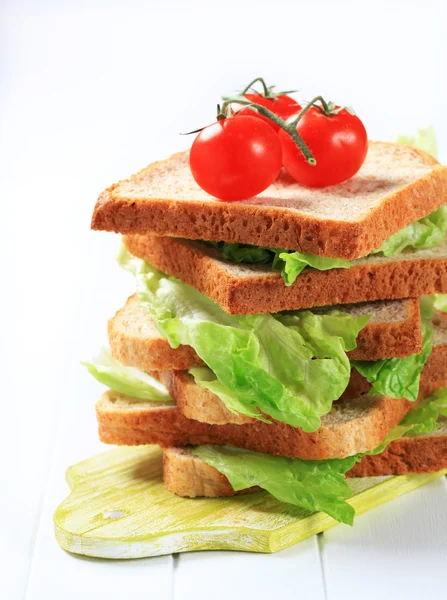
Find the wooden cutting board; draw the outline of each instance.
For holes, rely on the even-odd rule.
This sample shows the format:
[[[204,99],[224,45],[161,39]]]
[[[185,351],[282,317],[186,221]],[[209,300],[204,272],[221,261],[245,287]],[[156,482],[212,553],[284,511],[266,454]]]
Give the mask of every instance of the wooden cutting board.
[[[66,474],[72,492],[55,511],[54,520],[56,538],[62,548],[70,552],[90,556],[117,559],[139,558],[181,552],[222,549],[268,553],[278,551],[338,524],[334,519],[322,513],[312,513],[294,506],[279,502],[266,492],[232,497],[211,499],[205,498],[187,499],[178,497],[166,490],[162,482],[162,455],[158,446],[120,447],[71,466]],[[359,514],[418,487],[446,473],[442,472],[427,474],[353,479],[349,482],[354,492],[350,502]]]

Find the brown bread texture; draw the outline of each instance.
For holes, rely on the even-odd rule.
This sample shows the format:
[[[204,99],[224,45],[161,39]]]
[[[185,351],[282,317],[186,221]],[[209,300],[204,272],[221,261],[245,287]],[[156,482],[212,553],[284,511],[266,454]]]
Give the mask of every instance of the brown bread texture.
[[[381,454],[374,456],[366,456],[347,473],[347,477],[360,477],[398,475],[410,473],[422,473],[435,472],[447,468],[447,422],[444,418],[440,423],[440,427],[437,431],[427,435],[407,436],[392,442]],[[235,493],[227,478],[216,469],[191,453],[188,448],[163,448],[163,478],[166,488],[177,495],[184,497],[220,497],[231,496],[242,493],[252,493],[261,490],[257,487],[248,488]]]
[[[382,453],[374,456],[366,456],[348,472],[348,476],[353,477],[392,475],[398,475],[410,473],[424,473],[442,470],[447,467],[447,420],[442,416],[439,420],[439,429],[429,434],[409,436],[405,436],[392,442]]]
[[[260,491],[260,488],[254,487],[248,488],[239,492],[235,492],[231,486],[227,478],[216,469],[192,454],[188,448],[171,448],[163,448],[163,481],[166,488],[177,495],[184,497],[222,497],[255,492]]]
[[[223,425],[231,423],[237,424],[252,423],[256,420],[247,416],[229,411],[219,397],[211,392],[198,386],[191,375],[186,371],[151,371],[152,375],[162,382],[176,402],[178,408],[185,417],[210,424]],[[426,396],[425,391],[430,388],[431,382],[447,379],[446,358],[447,351],[446,318],[434,318],[434,341],[435,347],[426,363],[421,378],[421,389]],[[369,391],[372,386],[353,368],[348,386],[342,396],[340,401],[347,401],[358,398]],[[382,418],[391,407],[396,411],[399,401],[388,398],[390,405],[383,403],[380,413]],[[332,411],[322,419],[323,426],[330,417]],[[402,411],[406,410],[407,404],[403,403],[400,409]],[[340,402],[334,404],[334,408],[342,406]],[[399,420],[405,415],[403,411]],[[397,414],[392,417],[398,418]]]
[[[380,246],[384,240],[403,227],[425,216],[447,202],[447,168],[439,165],[431,155],[412,147],[388,142],[370,142],[368,154],[360,171],[351,179],[340,184],[316,190],[303,187],[282,172],[277,181],[260,195],[240,202],[222,202],[209,195],[198,187],[190,173],[188,152],[176,154],[165,160],[154,163],[128,179],[114,184],[101,194],[96,204],[92,220],[92,229],[128,234],[142,234],[151,233],[163,236],[245,243],[269,247],[281,247],[330,257],[355,258],[365,256]]]
[[[369,301],[413,298],[436,293],[447,293],[447,242],[435,248],[422,250],[408,250],[397,256],[389,257],[374,255],[358,260],[348,269],[333,269],[324,271],[308,268],[304,269],[292,286],[286,286],[280,273],[271,271],[270,266],[260,265],[236,264],[223,260],[217,250],[202,243],[179,239],[137,235],[123,236],[123,243],[132,254],[146,261],[158,269],[194,287],[217,303],[229,314],[254,314],[365,302]]]
[[[260,421],[238,424],[211,425],[187,418],[174,406],[157,406],[142,402],[134,402],[129,398],[108,391],[100,399],[96,407],[100,440],[106,443],[122,445],[158,444],[164,447],[207,444],[227,444],[269,454],[289,456],[290,458],[317,459],[340,458],[373,449],[383,441],[387,434],[403,417],[411,407],[408,401],[391,399],[379,396],[373,397],[365,395],[356,399],[340,400],[335,403],[331,413],[322,420],[324,424],[317,432],[307,433],[280,422],[266,423]]]
[[[108,323],[109,344],[113,357],[125,365],[139,368],[146,371],[161,370],[186,370],[193,366],[203,366],[203,362],[190,346],[183,346],[173,349],[158,331],[147,310],[139,304],[136,295],[129,297],[125,305]],[[349,359],[364,360],[374,360],[395,357],[404,357],[421,351],[421,324],[418,299],[384,301],[340,307],[354,316],[372,315],[371,320],[359,334],[356,349],[348,353]]]
[[[155,443],[165,447],[171,446],[175,447],[204,444],[227,444],[270,454],[309,459],[339,458],[370,450],[380,444],[389,432],[415,404],[402,399],[398,400],[379,396],[362,395],[357,398],[342,399],[334,403],[331,412],[322,419],[323,426],[317,432],[309,433],[280,422],[266,423],[259,421],[240,424],[233,423],[221,425],[209,424],[185,417],[175,404],[169,405],[137,401],[117,393],[109,391],[104,394],[97,403],[96,409],[100,439],[106,443],[121,445],[134,445]],[[437,338],[437,343],[422,373],[419,398],[424,397],[447,385],[447,336],[445,332]]]

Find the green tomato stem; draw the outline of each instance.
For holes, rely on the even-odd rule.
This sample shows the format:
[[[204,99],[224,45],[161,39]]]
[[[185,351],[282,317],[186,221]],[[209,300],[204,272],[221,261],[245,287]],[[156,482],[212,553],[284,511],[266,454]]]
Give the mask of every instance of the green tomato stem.
[[[321,96],[317,96],[310,101],[299,113],[296,118],[289,123],[295,127],[296,127],[298,123],[307,111],[314,106],[318,106],[315,104],[319,101],[322,105],[323,113],[328,117],[331,113],[327,104]]]
[[[257,110],[262,115],[266,117],[279,127],[289,134],[309,164],[315,166],[317,162],[310,150],[302,138],[298,133],[296,129],[296,123],[289,123],[278,116],[267,108],[259,104],[250,101],[241,95],[242,96],[224,97],[223,109],[230,104],[235,103],[243,105]]]
[[[242,90],[241,95],[244,96],[247,92],[255,83],[260,82],[263,88],[264,93],[264,97],[269,97],[269,90],[263,78],[261,77],[257,77],[247,85],[243,91]]]

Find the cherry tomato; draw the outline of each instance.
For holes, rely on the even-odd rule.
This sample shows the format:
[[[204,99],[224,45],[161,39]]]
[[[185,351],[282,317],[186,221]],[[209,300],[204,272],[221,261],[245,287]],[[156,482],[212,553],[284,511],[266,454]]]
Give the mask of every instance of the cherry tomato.
[[[264,106],[280,117],[286,120],[300,111],[301,107],[296,100],[287,95],[280,95],[275,98],[268,98],[260,94],[252,93],[248,93],[243,96],[248,100]],[[247,107],[243,107],[238,104],[233,104],[232,108],[235,114],[239,116],[246,116],[253,115],[267,123],[276,131],[278,131],[279,127],[267,118],[251,109]]]
[[[190,153],[190,167],[194,178],[200,187],[210,194],[222,200],[233,201],[252,197],[266,189],[277,177],[282,165],[281,147],[277,134],[264,122],[253,116],[232,117],[221,120],[203,129],[194,140]]]
[[[283,155],[283,164],[291,176],[299,182],[310,187],[323,187],[339,183],[352,177],[361,167],[367,154],[368,142],[366,130],[361,120],[356,116],[351,114],[345,109],[336,114],[326,116],[317,108],[313,107],[306,112],[298,123],[297,130],[309,148],[317,162],[315,166],[310,165],[306,160],[291,137],[284,130],[280,130],[278,134],[281,143]]]

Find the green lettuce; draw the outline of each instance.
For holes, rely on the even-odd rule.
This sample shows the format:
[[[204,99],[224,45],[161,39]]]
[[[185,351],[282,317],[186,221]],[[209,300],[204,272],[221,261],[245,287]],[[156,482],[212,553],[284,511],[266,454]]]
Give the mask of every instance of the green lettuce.
[[[444,241],[447,230],[447,206],[443,206],[426,217],[421,219],[399,231],[384,242],[380,249],[377,250],[373,253],[382,253],[386,256],[392,256],[401,253],[404,249],[409,247],[417,249],[427,249],[435,247],[439,245]],[[417,133],[412,135],[403,135],[401,134],[394,136],[394,141],[399,143],[408,144],[419,148],[431,154],[437,159],[437,144],[436,135],[433,125],[426,128],[419,129]]]
[[[169,403],[173,403],[172,399],[163,385],[156,380],[147,373],[137,368],[124,366],[118,361],[112,358],[110,352],[103,349],[99,356],[96,360],[89,362],[82,362],[81,364],[86,367],[91,375],[101,383],[115,391],[139,400]]]
[[[394,136],[394,141],[400,143],[414,146],[426,151],[436,158],[438,157],[437,141],[434,126],[428,126],[430,127],[419,129],[416,134],[410,135],[398,134]]]
[[[282,249],[274,249],[235,243],[217,242],[205,242],[219,250],[223,259],[237,263],[260,264],[270,264],[273,271],[280,271],[286,286],[292,285],[303,270],[307,267],[322,271],[339,268],[350,268],[354,263],[347,260],[317,256],[310,253],[292,252]],[[400,230],[384,241],[381,247],[370,254],[381,254],[388,257],[401,254],[405,249],[430,249],[438,246],[444,241],[447,230],[447,204],[432,213]]]
[[[313,255],[312,253],[292,252],[284,251],[279,254],[277,262],[273,264],[273,270],[280,270],[286,285],[288,286],[292,285],[300,274],[307,266],[317,270],[322,271],[339,268],[349,268],[353,265],[350,261],[342,259],[337,259]]]
[[[223,259],[236,263],[259,264],[273,263],[281,250],[277,250],[268,248],[237,243],[232,243],[207,241],[202,243],[204,243],[217,249],[221,254]]]
[[[317,431],[321,422],[320,417],[331,410],[332,402],[340,397],[349,382],[350,364],[346,352],[355,348],[357,335],[369,320],[369,316],[355,317],[340,311],[332,311],[327,314],[316,314],[306,311],[285,315],[229,315],[211,300],[193,288],[161,273],[143,261],[132,256],[123,247],[118,258],[120,265],[135,274],[137,291],[140,304],[148,309],[159,330],[173,348],[183,345],[192,346],[211,371],[192,369],[198,384],[217,393],[229,410],[258,418],[265,418],[259,413],[307,431]]]
[[[352,491],[345,479],[345,474],[357,461],[356,456],[347,459],[315,460],[290,459],[227,446],[217,446],[205,445],[192,448],[193,454],[200,458],[226,476],[235,492],[253,486],[258,486],[269,492],[280,501],[302,507],[310,511],[322,511],[339,521],[352,525],[355,513],[354,508],[344,500],[352,496]]]
[[[437,427],[436,420],[440,415],[447,416],[447,388],[443,388],[424,400],[420,405],[410,411],[400,424],[391,430],[383,442],[373,450],[341,459],[315,460],[290,459],[227,446],[217,446],[207,445],[194,447],[191,452],[226,476],[235,491],[257,486],[267,491],[280,501],[302,507],[311,511],[323,511],[338,521],[352,525],[356,510],[346,500],[352,496],[352,492],[345,478],[345,474],[366,455],[380,454],[391,442],[404,436],[433,431]]]
[[[402,425],[411,425],[412,427],[408,435],[412,435],[430,433],[436,430],[438,425],[437,421],[440,416],[447,417],[447,388],[442,388],[429,397],[424,399],[403,418]]]
[[[420,301],[421,305],[421,314],[425,314],[428,318],[432,317],[435,309],[441,312],[447,312],[447,294],[433,294],[435,295],[425,296],[421,297]]]
[[[286,285],[289,286],[293,284],[298,276],[307,266],[318,270],[327,270],[337,268],[349,268],[352,264],[349,260],[329,258],[315,255],[310,253],[292,252],[280,248],[276,249],[247,245],[248,244],[217,242],[204,242],[220,251],[223,259],[236,263],[257,264],[271,264],[273,271],[280,271]]]
[[[444,241],[447,230],[447,204],[427,216],[409,225],[403,229],[398,231],[384,242],[380,248],[371,254],[381,253],[385,256],[393,256],[399,254],[407,248],[418,249],[427,249],[437,247]]]
[[[434,300],[433,307],[442,312],[447,312],[447,294],[435,294],[434,296]]]
[[[403,358],[394,358],[375,361],[352,361],[351,363],[362,376],[366,378],[368,382],[373,385],[369,393],[373,395],[376,394],[385,395],[394,398],[405,398],[411,401],[416,401],[418,396],[420,377],[423,368],[432,350],[433,342],[433,330],[428,321],[422,321],[422,328],[423,337],[422,344],[422,353],[413,355]]]

